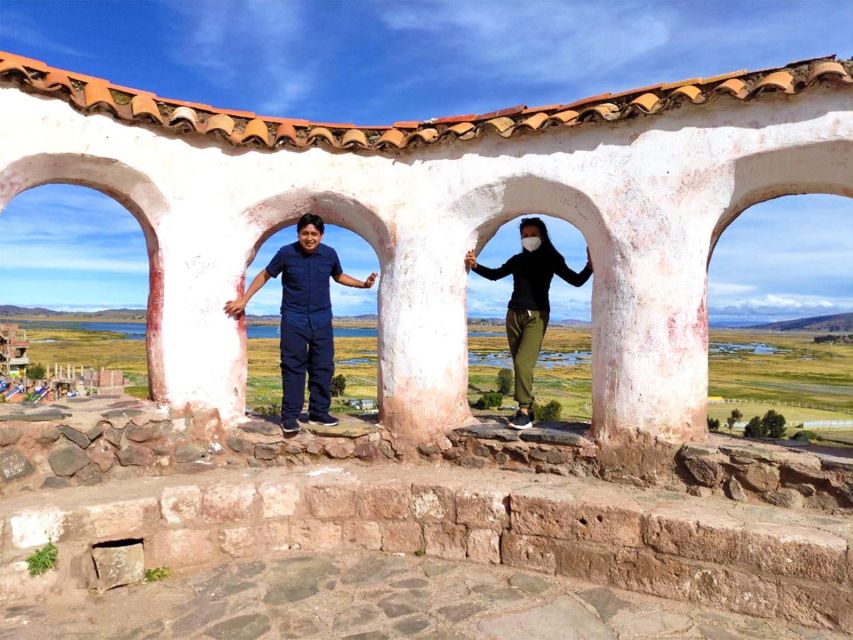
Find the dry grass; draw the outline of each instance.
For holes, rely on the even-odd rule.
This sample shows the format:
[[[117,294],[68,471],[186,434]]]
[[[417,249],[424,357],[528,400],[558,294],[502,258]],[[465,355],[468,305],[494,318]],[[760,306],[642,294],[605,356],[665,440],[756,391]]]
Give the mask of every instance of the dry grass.
[[[709,395],[754,400],[756,404],[740,408],[747,417],[773,408],[786,415],[790,424],[807,420],[853,419],[853,345],[813,343],[813,334],[733,331],[711,331],[711,342],[751,343],[758,342],[772,345],[783,352],[771,355],[744,353],[710,354]],[[145,346],[143,341],[122,339],[119,335],[62,329],[30,329],[28,333],[33,344],[30,351],[31,361],[49,365],[57,363],[124,369],[136,393],[143,393],[147,385]],[[564,419],[589,419],[591,414],[591,368],[588,364],[570,367],[538,368],[536,372],[536,399],[544,403],[555,398],[564,405]],[[376,338],[344,337],[336,339],[337,372],[346,375],[348,383],[345,396],[349,398],[376,398]],[[249,342],[249,368],[248,403],[251,407],[280,402],[280,388],[278,339],[254,339]],[[588,329],[550,327],[542,350],[557,352],[590,351],[591,339]],[[470,338],[470,350],[486,353],[506,352],[507,348],[503,328],[476,326],[476,332],[493,331],[495,336]],[[479,397],[478,391],[496,388],[497,367],[471,366],[469,372],[471,400]],[[729,414],[733,405],[711,404],[708,409],[712,416],[723,418]],[[349,359],[366,358],[368,363],[348,364]],[[791,407],[792,402],[821,408]],[[367,326],[363,320],[348,326]]]

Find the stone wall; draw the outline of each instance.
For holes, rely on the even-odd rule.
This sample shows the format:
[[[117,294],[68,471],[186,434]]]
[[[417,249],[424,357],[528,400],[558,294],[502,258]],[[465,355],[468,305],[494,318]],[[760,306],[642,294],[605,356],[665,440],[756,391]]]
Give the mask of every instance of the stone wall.
[[[422,446],[418,451],[425,460],[443,459],[466,468],[494,468],[526,473],[546,473],[564,476],[593,477],[612,482],[643,487],[657,486],[702,497],[715,496],[742,502],[762,502],[789,508],[807,508],[853,516],[853,458],[814,453],[798,448],[785,447],[770,441],[753,441],[712,434],[707,443],[678,445],[653,441],[645,447],[602,448],[586,436],[587,430],[582,424],[572,428],[557,425],[534,428],[524,432],[484,425],[456,430],[447,435],[453,446],[442,451],[431,445]]]
[[[245,420],[226,430],[215,411],[186,409],[177,411],[134,400],[118,400],[99,397],[74,403],[74,412],[60,409],[38,409],[23,413],[0,414],[0,497],[26,491],[96,484],[145,476],[199,473],[222,467],[254,467],[309,464],[324,459],[397,460],[396,444],[373,423],[348,419],[334,429],[311,428],[285,440],[277,423],[260,417]]]
[[[123,483],[120,496],[109,485],[46,493],[36,506],[26,495],[0,502],[0,601],[97,585],[92,562],[92,545],[128,541],[143,545],[145,566],[185,570],[234,558],[267,557],[293,550],[369,549],[514,566],[764,617],[780,617],[808,626],[853,631],[853,533],[849,519],[824,515],[816,526],[808,512],[615,485],[594,480],[493,472],[485,479],[481,472],[457,468],[401,465],[367,466],[344,465],[306,467],[299,470],[270,469],[220,470],[192,479],[183,477],[143,478]],[[59,569],[37,578],[26,576],[25,557],[52,539],[59,548]]]

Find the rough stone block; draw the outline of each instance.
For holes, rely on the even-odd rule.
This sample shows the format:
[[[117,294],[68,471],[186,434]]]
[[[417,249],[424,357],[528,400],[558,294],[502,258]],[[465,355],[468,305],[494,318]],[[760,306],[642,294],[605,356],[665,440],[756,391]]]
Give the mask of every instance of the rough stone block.
[[[427,522],[455,522],[455,507],[454,492],[445,486],[433,485],[413,484],[411,489],[412,493],[412,510],[416,519]]]
[[[780,478],[780,472],[777,466],[764,463],[757,463],[749,466],[736,476],[743,486],[754,491],[761,493],[773,490],[778,487]]]
[[[188,442],[179,444],[175,447],[174,454],[175,463],[190,463],[206,457],[208,452],[206,447],[197,443]]]
[[[88,447],[91,443],[91,439],[84,433],[68,425],[63,425],[59,427],[60,433],[76,445],[84,449]]]
[[[163,519],[170,525],[184,524],[198,518],[201,512],[202,498],[202,491],[200,487],[192,485],[168,487],[162,491],[160,499],[160,508]]]
[[[420,524],[415,522],[396,521],[398,522],[379,522],[382,538],[382,551],[389,553],[413,553],[417,551],[423,551],[425,548],[424,536],[422,528]]]
[[[499,532],[493,529],[473,529],[468,532],[467,549],[467,556],[471,561],[486,564],[500,564],[501,560],[500,547],[500,536]]]
[[[299,486],[293,482],[285,480],[264,481],[258,485],[257,491],[261,498],[262,517],[266,519],[284,518],[296,515],[298,510],[305,511],[304,506],[301,510],[301,492]]]
[[[105,439],[99,439],[90,446],[87,451],[90,460],[98,467],[101,472],[106,472],[110,470],[116,462],[116,458],[112,447]]]
[[[443,523],[425,523],[424,528],[425,549],[427,555],[447,559],[462,559],[466,558],[467,542],[467,528],[463,525],[441,522]]]
[[[554,543],[551,539],[534,536],[521,535],[507,531],[501,537],[501,555],[503,564],[524,569],[552,574],[556,572],[557,563]]]
[[[342,535],[342,528],[339,524],[308,518],[293,518],[290,522],[290,542],[301,549],[307,551],[321,551],[334,550],[340,546]]]
[[[573,495],[566,492],[555,492],[549,488],[531,487],[513,493],[510,498],[512,530],[520,534],[540,535],[566,540],[587,540],[623,546],[638,547],[642,545],[641,528],[642,508],[627,496],[623,496],[609,487],[602,489],[591,487],[581,495]]]
[[[97,465],[89,464],[74,475],[74,479],[80,484],[84,486],[91,486],[102,483],[104,479],[103,474],[100,470]]]
[[[355,520],[357,521],[347,521],[342,523],[342,544],[346,547],[378,551],[382,548],[382,535],[378,522]]]
[[[712,487],[717,486],[725,479],[725,472],[722,466],[716,461],[707,457],[691,457],[683,460],[684,465],[692,477],[700,484],[707,487]]]
[[[206,521],[219,523],[230,522],[244,522],[252,518],[256,494],[255,485],[249,482],[239,484],[221,483],[210,486],[204,492],[202,504],[202,515]]]
[[[657,551],[687,558],[719,563],[730,562],[741,555],[742,535],[743,524],[718,510],[704,508],[687,503],[665,506],[654,509],[643,518],[643,540],[648,546]]]
[[[281,453],[282,447],[280,444],[271,444],[261,443],[254,446],[254,457],[260,460],[273,460]]]
[[[169,422],[163,424],[159,422],[147,422],[143,424],[138,424],[132,422],[127,425],[125,432],[125,436],[130,440],[137,443],[143,443],[163,438],[165,425],[172,426]]]
[[[97,574],[97,580],[89,586],[102,591],[116,587],[141,582],[145,576],[145,568],[143,547],[141,543],[115,547],[100,547],[92,549],[92,554]]]
[[[781,581],[778,589],[779,599],[777,615],[805,626],[839,630],[849,634],[853,632],[853,588],[840,588],[836,585],[817,584],[800,581]]]
[[[9,482],[26,477],[34,473],[35,469],[29,459],[15,447],[0,451],[0,479],[4,482]]]
[[[412,514],[412,495],[410,485],[400,482],[386,482],[378,484],[372,484],[363,488],[359,493],[359,510],[362,518],[369,520],[403,520],[409,518]]]
[[[160,531],[145,539],[146,555],[146,563],[148,567],[165,566],[173,569],[218,561],[222,559],[218,545],[211,537],[216,533],[205,530],[183,529]]]
[[[67,445],[59,447],[50,453],[48,457],[48,461],[54,473],[59,476],[66,477],[71,476],[91,462],[83,450],[76,446]]]
[[[0,429],[0,447],[8,446],[16,443],[20,438],[22,433],[20,428],[12,426],[7,426]]]
[[[118,457],[120,464],[124,466],[133,466],[148,467],[153,465],[156,461],[156,456],[151,450],[144,446],[133,444],[127,444],[119,450]]]
[[[36,440],[37,444],[48,445],[54,443],[59,439],[60,435],[59,428],[55,425],[46,425],[39,430]]]
[[[555,541],[553,549],[557,562],[556,574],[569,576],[600,584],[608,584],[611,579],[611,572],[616,563],[617,551],[612,547],[596,543],[576,542],[563,542]]]
[[[843,583],[847,576],[847,555],[848,543],[846,539],[838,535],[816,528],[809,528],[786,524],[757,523],[745,528],[742,533],[743,541],[737,559],[740,563],[783,576],[797,576],[825,583]]]
[[[160,518],[160,511],[157,499],[152,497],[125,500],[117,500],[112,502],[87,506],[74,514],[75,534],[88,536],[91,542],[96,542],[129,538],[140,538],[157,524]]]
[[[474,529],[484,529],[501,530],[509,524],[509,512],[508,508],[509,496],[507,491],[470,490],[462,489],[456,494],[456,522]]]
[[[338,437],[329,440],[324,443],[324,447],[328,456],[335,459],[344,459],[352,457],[355,452],[355,443],[351,440]]]
[[[308,486],[304,489],[304,494],[313,516],[324,520],[343,519],[353,519],[357,518],[358,494],[355,488],[348,485],[331,483]]]
[[[24,549],[44,545],[51,541],[55,542],[61,539],[65,530],[67,514],[62,510],[52,507],[43,507],[45,508],[22,511],[9,517],[9,530],[11,534],[12,544],[15,548]]]
[[[254,526],[224,529],[219,532],[218,537],[220,548],[224,553],[233,558],[242,557],[262,556],[273,551],[280,551],[290,549],[290,530],[288,522],[269,522]]]

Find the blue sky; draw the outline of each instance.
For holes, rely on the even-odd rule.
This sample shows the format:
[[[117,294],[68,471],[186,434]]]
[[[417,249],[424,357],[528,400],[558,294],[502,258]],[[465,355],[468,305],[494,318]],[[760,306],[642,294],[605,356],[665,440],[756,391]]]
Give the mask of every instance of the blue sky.
[[[826,54],[853,55],[853,3],[773,1],[729,2],[544,2],[435,0],[431,2],[227,2],[88,2],[51,2],[0,0],[0,48],[165,96],[276,115],[369,124],[491,110],[520,103],[531,105],[568,101],[589,95],[744,68],[759,69]],[[0,216],[0,304],[38,305],[56,308],[96,308],[143,305],[147,294],[147,267],[143,236],[133,218],[111,199],[86,189],[56,185],[19,195]],[[853,199],[799,195],[750,208],[723,236],[710,268],[709,301],[712,321],[750,322],[853,310]],[[346,230],[330,228],[326,240],[338,249],[347,271],[362,278],[378,265],[367,243]],[[509,294],[509,282],[489,283],[471,275],[470,308],[472,315],[500,315]],[[590,284],[577,290],[557,281],[552,291],[556,317],[589,319]],[[375,312],[375,293],[334,287],[336,312],[343,315]],[[556,243],[576,269],[582,265],[584,249],[580,233],[556,219],[550,226]],[[512,223],[502,229],[480,257],[485,264],[498,264],[518,249],[517,231]],[[292,228],[268,240],[249,272],[257,271],[281,243],[292,241]],[[279,292],[270,283],[249,309],[256,313],[275,312]]]

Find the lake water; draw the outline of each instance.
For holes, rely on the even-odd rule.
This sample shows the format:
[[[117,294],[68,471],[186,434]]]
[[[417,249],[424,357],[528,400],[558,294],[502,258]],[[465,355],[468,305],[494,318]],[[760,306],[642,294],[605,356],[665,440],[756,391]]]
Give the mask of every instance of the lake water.
[[[709,348],[709,353],[749,353],[766,355],[770,355],[780,353],[780,350],[770,345],[762,343],[710,343]]]
[[[145,340],[146,323],[128,322],[70,321],[22,321],[18,323],[24,328],[48,330],[53,329],[71,329],[102,332],[110,332],[124,335],[128,339]],[[247,329],[247,335],[248,339],[265,338],[279,338],[279,325],[260,325],[248,324]],[[359,327],[335,327],[335,337],[364,337],[368,338],[377,336],[377,328]],[[492,336],[503,337],[502,333],[475,331],[471,331],[468,336],[477,337],[488,337]]]

